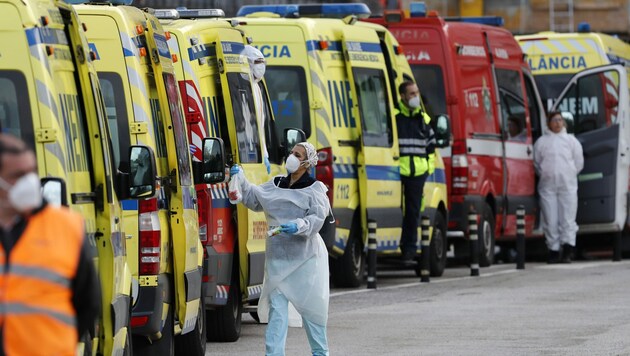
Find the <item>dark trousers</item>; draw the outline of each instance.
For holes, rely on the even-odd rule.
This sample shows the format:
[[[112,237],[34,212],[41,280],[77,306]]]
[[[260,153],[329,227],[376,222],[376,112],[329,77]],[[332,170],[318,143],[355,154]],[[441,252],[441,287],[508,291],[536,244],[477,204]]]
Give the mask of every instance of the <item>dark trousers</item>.
[[[428,174],[424,174],[417,177],[409,177],[401,176],[404,199],[404,213],[400,246],[402,253],[415,254],[417,247],[418,235],[417,230],[420,220],[420,212],[423,194],[423,188]]]

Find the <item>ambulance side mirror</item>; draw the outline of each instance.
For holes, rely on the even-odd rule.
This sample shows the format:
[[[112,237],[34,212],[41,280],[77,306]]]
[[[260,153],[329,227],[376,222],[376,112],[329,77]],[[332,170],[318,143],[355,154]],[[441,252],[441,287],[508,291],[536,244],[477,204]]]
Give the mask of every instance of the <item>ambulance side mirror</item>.
[[[451,131],[450,122],[449,116],[445,114],[441,114],[437,116],[435,125],[435,129],[436,147],[441,148],[448,147],[450,144]]]
[[[298,143],[306,141],[306,135],[302,130],[293,128],[286,128],[285,131],[283,147],[284,149],[284,155],[285,157],[289,155],[293,147]]]
[[[150,147],[142,145],[134,145],[130,147],[129,154],[130,169],[129,180],[129,195],[131,199],[149,198],[154,196],[156,191],[156,178],[157,172],[155,155]]]
[[[66,185],[64,180],[60,178],[50,177],[41,178],[41,190],[43,198],[50,204],[56,206],[68,206],[67,198],[66,193]]]
[[[202,150],[203,154],[203,164],[202,168],[203,178],[203,182],[209,184],[221,182],[225,181],[225,153],[223,139],[214,137],[212,138],[205,138],[203,141],[203,146]]]

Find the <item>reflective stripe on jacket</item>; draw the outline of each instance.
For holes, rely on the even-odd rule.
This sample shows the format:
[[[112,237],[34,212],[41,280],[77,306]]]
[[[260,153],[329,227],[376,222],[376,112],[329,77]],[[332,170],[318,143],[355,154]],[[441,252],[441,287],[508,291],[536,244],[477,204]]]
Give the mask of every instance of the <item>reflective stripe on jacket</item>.
[[[430,126],[431,118],[419,108],[410,113],[406,105],[399,101],[399,108],[396,113],[396,119],[400,157],[400,175],[410,177],[420,176],[428,172],[429,174],[433,173],[435,156],[435,136],[432,127]]]
[[[0,323],[3,334],[2,345],[6,355],[75,355],[78,339],[76,324],[76,314],[72,301],[72,282],[76,273],[84,237],[83,221],[79,215],[66,209],[61,209],[48,206],[31,217],[23,233],[11,251],[9,261],[3,248],[0,243]]]

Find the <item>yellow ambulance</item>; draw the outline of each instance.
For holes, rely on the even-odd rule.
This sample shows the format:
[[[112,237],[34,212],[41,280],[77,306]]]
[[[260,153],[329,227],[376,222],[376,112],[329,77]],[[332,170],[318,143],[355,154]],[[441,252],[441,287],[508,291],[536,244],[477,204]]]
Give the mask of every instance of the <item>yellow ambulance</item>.
[[[630,44],[610,35],[591,32],[587,23],[580,23],[577,33],[566,33],[546,32],[516,37],[526,55],[542,99],[548,110],[558,110],[570,113],[571,119],[567,121],[567,131],[575,135],[583,147],[584,159],[584,168],[578,176],[578,208],[576,220],[579,226],[577,248],[592,246],[609,245],[611,236],[622,233],[625,245],[630,239],[630,158],[624,152],[630,151],[630,117],[628,113],[628,90],[630,62]]]
[[[172,354],[174,349],[178,354],[203,355],[206,347],[203,305],[201,301],[201,269],[202,253],[197,220],[196,196],[193,184],[187,134],[170,51],[167,44],[168,34],[164,32],[157,19],[148,13],[131,6],[101,3],[75,6],[80,18],[90,29],[86,35],[95,58],[94,62],[101,85],[115,153],[114,163],[117,170],[130,174],[130,183],[143,199],[122,201],[129,264],[133,278],[131,317],[134,354]],[[156,164],[144,165],[140,162],[146,154],[142,152],[129,158],[124,154],[130,146],[140,144],[150,147],[157,157]]]
[[[398,161],[399,155],[394,109],[398,100],[397,87],[405,80],[413,80],[413,75],[401,48],[393,36],[382,26],[357,21],[357,17],[366,18],[370,12],[366,5],[344,4],[243,6],[238,13],[239,27],[249,34],[268,61],[266,80],[279,136],[288,128],[294,127],[303,130],[307,138],[318,149],[319,161],[315,176],[329,187],[328,193],[336,221],[336,228],[322,235],[331,253],[331,278],[337,286],[359,286],[364,276],[368,219],[377,221],[377,251],[382,257],[400,255],[399,244],[402,222],[401,186]],[[429,215],[433,224],[434,249],[431,253],[441,253],[435,264],[434,276],[442,273],[446,259],[447,198],[443,163],[438,156],[436,173],[429,178],[425,188],[425,214]],[[444,116],[439,126],[448,129],[448,122]]]
[[[96,246],[97,254],[96,263],[100,278],[102,294],[102,311],[98,326],[90,330],[91,335],[81,335],[81,354],[130,354],[129,318],[131,275],[127,264],[119,196],[129,196],[122,184],[115,185],[121,178],[112,165],[113,155],[98,80],[91,62],[90,52],[83,33],[85,30],[71,6],[61,1],[25,1],[1,0],[0,5],[2,16],[0,23],[0,131],[20,137],[36,150],[39,174],[42,178],[45,196],[50,203],[67,205],[85,218],[87,235],[90,243]]]
[[[235,341],[240,337],[241,315],[245,303],[256,303],[260,295],[263,279],[265,246],[267,226],[264,214],[251,211],[240,204],[236,206],[229,203],[227,192],[227,183],[223,181],[209,184],[199,172],[202,167],[202,143],[205,136],[222,138],[229,165],[236,163],[241,165],[250,182],[258,184],[270,179],[262,160],[262,143],[266,141],[271,163],[280,163],[275,132],[268,128],[273,124],[268,97],[263,100],[267,118],[265,127],[259,127],[259,121],[252,85],[261,84],[252,82],[247,58],[241,54],[248,43],[242,32],[235,28],[236,22],[223,19],[223,11],[216,9],[155,10],[156,17],[160,18],[164,28],[172,34],[168,43],[172,53],[179,59],[174,64],[185,110],[199,209],[199,224],[202,231],[201,240],[204,247],[204,266],[203,270],[204,298],[206,308],[207,336],[209,341]],[[265,141],[258,136],[266,134]]]

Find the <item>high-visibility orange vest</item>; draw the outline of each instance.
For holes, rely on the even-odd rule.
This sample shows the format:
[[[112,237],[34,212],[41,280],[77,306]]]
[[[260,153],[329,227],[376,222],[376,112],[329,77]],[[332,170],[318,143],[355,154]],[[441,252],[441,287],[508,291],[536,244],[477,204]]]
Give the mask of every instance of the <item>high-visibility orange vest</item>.
[[[0,322],[3,332],[3,347],[6,355],[75,355],[78,341],[76,314],[72,301],[72,282],[76,274],[84,236],[83,220],[79,215],[66,209],[53,208],[48,206],[30,218],[22,235],[11,250],[8,265],[5,252],[0,243]]]

